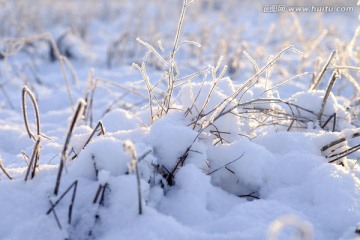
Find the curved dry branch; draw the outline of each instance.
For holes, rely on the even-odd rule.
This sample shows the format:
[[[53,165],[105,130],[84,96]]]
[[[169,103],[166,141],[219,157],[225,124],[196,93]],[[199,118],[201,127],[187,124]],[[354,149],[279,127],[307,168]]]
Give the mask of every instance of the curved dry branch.
[[[22,108],[24,121],[27,133],[28,133],[29,138],[32,138],[35,142],[36,140],[36,139],[34,135],[31,131],[29,126],[27,114],[26,95],[28,95],[32,103],[34,109],[36,121],[36,135],[38,136],[42,135],[40,133],[40,119],[38,107],[37,102],[34,95],[31,90],[24,86],[22,90]]]

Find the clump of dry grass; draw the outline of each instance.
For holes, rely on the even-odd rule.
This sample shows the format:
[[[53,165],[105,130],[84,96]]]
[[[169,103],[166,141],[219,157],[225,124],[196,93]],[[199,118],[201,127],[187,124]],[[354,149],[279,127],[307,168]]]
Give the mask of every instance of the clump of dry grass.
[[[149,106],[151,118],[153,121],[167,114],[173,107],[174,102],[173,99],[173,95],[176,85],[179,81],[180,72],[176,61],[175,60],[176,55],[180,47],[185,44],[190,44],[199,46],[199,44],[195,42],[191,41],[186,41],[180,42],[180,38],[182,31],[184,20],[185,14],[188,7],[196,2],[196,0],[192,1],[184,0],[183,3],[179,19],[172,49],[168,56],[164,56],[152,46],[148,43],[137,37],[137,41],[148,49],[148,51],[144,57],[141,65],[134,63],[133,66],[139,70],[142,76],[147,88],[149,96]],[[155,83],[152,82],[147,72],[146,66],[146,62],[150,54],[154,54],[158,61],[160,61],[166,68],[166,70],[161,78]],[[164,90],[158,87],[163,81],[166,81]],[[160,40],[159,43],[159,47],[162,53],[166,52],[162,46],[161,41]],[[189,75],[185,81],[190,79],[193,77]],[[156,106],[155,111],[153,106],[154,102]]]
[[[119,105],[123,108],[129,110],[134,109],[142,104],[147,101],[147,96],[143,93],[142,89],[134,86],[128,86],[105,79],[94,76],[94,71],[91,69],[88,76],[84,96],[84,100],[86,104],[84,111],[84,120],[91,128],[94,120],[93,111],[93,103],[94,105],[96,91],[102,90],[106,92],[115,98],[113,102],[108,105],[104,107],[104,112],[100,115],[103,117],[110,112]],[[126,99],[129,95],[140,100],[137,101],[139,102],[131,103],[126,102]]]
[[[148,91],[149,111],[153,122],[174,110],[179,110],[174,107],[177,102],[176,88],[185,83],[190,83],[199,76],[210,72],[213,84],[208,92],[205,100],[200,109],[195,109],[195,102],[203,89],[201,87],[190,109],[183,109],[185,116],[192,112],[196,112],[196,117],[194,117],[189,125],[200,134],[208,130],[217,140],[214,144],[230,142],[222,135],[229,134],[218,129],[217,122],[225,116],[232,115],[240,119],[254,122],[252,131],[244,134],[250,138],[251,134],[258,128],[265,126],[279,126],[288,131],[302,129],[306,129],[309,122],[318,122],[321,128],[328,130],[327,125],[332,121],[332,131],[338,130],[336,126],[337,117],[335,113],[329,116],[324,114],[324,110],[331,92],[334,91],[335,81],[342,75],[346,76],[346,70],[358,68],[342,64],[336,64],[340,58],[348,57],[347,52],[337,50],[332,52],[320,70],[319,66],[321,61],[317,59],[318,64],[314,65],[308,54],[303,53],[292,45],[284,47],[274,56],[270,56],[262,67],[256,60],[259,56],[260,49],[255,50],[256,58],[252,57],[249,52],[254,52],[249,45],[247,50],[242,51],[243,55],[248,59],[255,73],[235,89],[234,93],[228,96],[214,108],[207,112],[205,110],[219,82],[227,73],[228,68],[232,72],[237,72],[234,68],[240,64],[229,61],[230,68],[226,65],[220,68],[225,58],[221,57],[213,67],[182,77],[179,65],[175,58],[179,50],[188,44],[200,47],[195,41],[180,41],[184,24],[184,18],[187,8],[196,1],[189,2],[184,0],[173,44],[170,53],[166,52],[160,40],[157,47],[139,38],[136,40],[147,49],[141,64],[133,64],[140,72]],[[293,103],[289,100],[265,97],[266,93],[273,91],[299,78],[312,76],[312,82],[308,79],[311,83],[309,91],[319,89],[322,81],[329,71],[333,71],[319,111],[315,112]],[[165,177],[169,185],[173,185],[173,178],[176,172],[185,162],[191,147],[190,145],[178,159],[173,169],[160,169],[161,174]],[[290,52],[300,55],[301,63],[294,76],[290,76],[294,69],[289,70],[275,65],[290,59],[283,56]],[[302,44],[307,41],[304,35],[301,22],[296,14],[291,15],[295,21],[288,36],[289,39],[297,39]],[[150,78],[148,71],[148,67],[150,56],[155,57],[164,70],[160,78],[155,80]],[[304,47],[307,53],[313,54],[317,47],[322,47],[322,41],[331,32],[322,30],[312,43]],[[257,98],[247,101],[241,99],[257,84],[265,84],[264,90]],[[275,81],[272,86],[268,85],[268,81],[275,68],[281,75],[285,76],[285,80]],[[273,103],[279,105],[282,109],[273,109],[265,106]],[[222,41],[222,49],[230,48],[224,53],[230,53],[231,47],[227,46],[226,41]],[[271,28],[268,34],[270,39],[275,28]],[[307,72],[303,70],[313,68],[315,72]],[[302,113],[311,114],[310,118]],[[264,76],[265,82],[259,81]],[[353,85],[357,88],[357,84],[353,81]],[[230,56],[234,59],[239,57]],[[281,21],[286,21],[283,17]]]

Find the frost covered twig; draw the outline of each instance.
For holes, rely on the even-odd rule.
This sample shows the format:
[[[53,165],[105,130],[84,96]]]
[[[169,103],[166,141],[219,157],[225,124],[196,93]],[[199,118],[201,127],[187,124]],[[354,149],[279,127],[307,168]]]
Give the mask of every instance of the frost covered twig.
[[[97,89],[101,89],[107,91],[112,94],[112,91],[107,87],[110,86],[125,91],[125,92],[117,101],[129,94],[132,94],[142,99],[147,99],[147,96],[145,94],[141,93],[140,89],[133,87],[129,87],[109,80],[101,78],[94,78],[94,71],[92,70],[91,69],[87,80],[87,86],[85,91],[84,98],[86,105],[84,112],[84,121],[89,122],[89,126],[92,127],[93,121],[93,116],[92,112],[95,93]],[[103,116],[109,111],[110,111],[114,104],[110,104],[105,111],[103,115]],[[142,100],[141,103],[143,102]]]
[[[283,49],[276,55],[262,68],[254,75],[247,80],[237,89],[232,94],[228,96],[222,101],[212,109],[208,112],[203,114],[202,118],[203,117],[210,115],[210,119],[207,126],[203,127],[206,128],[211,125],[210,124],[214,122],[221,117],[230,112],[236,108],[241,104],[243,104],[244,103],[239,103],[235,106],[230,106],[235,103],[234,102],[237,97],[245,90],[246,93],[247,89],[253,85],[261,74],[262,74],[273,64],[286,52],[290,50],[294,50],[294,45],[293,47],[292,45],[288,47]],[[243,95],[242,94],[240,98],[239,102],[240,101]],[[298,53],[298,50],[294,52]]]
[[[31,90],[24,86],[22,90],[22,109],[25,126],[29,137],[36,141],[36,139],[34,135],[31,131],[29,127],[27,115],[26,95],[28,95],[29,96],[33,106],[35,114],[36,122],[36,135],[39,136],[40,136],[40,119],[38,107],[37,102],[34,95]]]
[[[161,117],[165,115],[171,110],[174,103],[173,96],[175,87],[176,87],[175,83],[179,80],[180,73],[179,69],[175,60],[175,56],[179,49],[182,44],[188,43],[197,46],[201,45],[191,41],[185,41],[179,43],[182,30],[184,22],[184,19],[187,7],[191,5],[197,1],[192,1],[184,0],[183,3],[178,23],[173,45],[172,50],[168,57],[163,57],[153,46],[137,37],[137,41],[148,49],[148,50],[143,59],[141,65],[134,63],[133,66],[139,70],[142,76],[147,88],[149,96],[149,107],[151,119],[153,122],[157,117]],[[167,68],[163,75],[156,84],[152,84],[148,75],[147,72],[145,63],[150,54],[154,54],[159,61]],[[166,89],[162,90],[156,86],[163,80],[167,77]],[[155,102],[157,106],[157,111],[155,112],[153,108],[153,102]],[[160,43],[160,50],[165,51]],[[155,96],[157,92],[161,96]]]
[[[184,20],[185,15],[187,7],[195,2],[195,1],[188,3],[188,0],[184,0],[183,3],[180,16],[178,23],[174,41],[173,45],[173,49],[170,55],[169,62],[170,68],[169,66],[168,76],[169,80],[168,84],[168,88],[164,97],[164,106],[166,106],[165,114],[168,112],[171,106],[170,104],[172,100],[171,100],[174,89],[174,84],[176,80],[176,79],[179,75],[179,71],[177,67],[177,65],[175,61],[175,54],[177,53],[179,41],[183,26]]]
[[[317,117],[317,120],[320,122],[322,116],[325,108],[325,106],[331,91],[335,82],[338,77],[338,74],[336,70],[332,73],[327,89],[326,90],[325,95],[322,102],[320,110]]]
[[[315,90],[318,86],[320,83],[321,79],[322,79],[324,74],[328,68],[329,65],[331,61],[335,55],[336,51],[332,51],[329,57],[325,63],[323,67],[319,73],[317,77],[314,81],[309,90],[312,91],[310,90]]]
[[[293,107],[299,110],[301,110],[311,114],[316,115],[313,111],[307,109],[295,104],[284,100],[279,98],[258,98],[256,99],[251,100],[244,102],[238,103],[230,108],[220,113],[216,116],[214,118],[212,122],[214,122],[223,116],[230,113],[233,113],[233,109],[234,110],[240,107],[245,108],[243,107],[250,106],[253,110],[254,108],[255,107],[251,107],[255,104],[260,105],[260,104],[279,103],[287,104],[292,111],[291,107]],[[211,123],[207,124],[210,125],[210,124]]]
[[[216,87],[219,82],[223,77],[224,76],[227,69],[227,68],[226,64],[219,75],[220,76],[216,76],[221,64],[223,60],[223,57],[220,57],[215,67],[212,68],[211,71],[213,82],[213,83],[209,92],[208,93],[206,98],[203,104],[199,113],[198,114],[194,124],[193,129],[194,129],[198,122],[203,116],[205,109],[208,104],[213,93]],[[196,99],[195,99],[193,103],[192,107],[195,105]],[[202,88],[200,88],[200,89],[197,96],[198,97]]]

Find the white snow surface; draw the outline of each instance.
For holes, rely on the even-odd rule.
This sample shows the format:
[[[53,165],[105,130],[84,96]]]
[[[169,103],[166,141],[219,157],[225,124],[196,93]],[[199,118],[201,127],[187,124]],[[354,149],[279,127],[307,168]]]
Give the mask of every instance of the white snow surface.
[[[90,23],[85,38],[72,33],[64,38],[60,51],[71,51],[75,58],[69,60],[77,73],[78,85],[67,67],[73,101],[85,98],[84,94],[90,69],[94,69],[95,77],[104,80],[96,82],[99,87],[93,93],[93,101],[89,118],[80,118],[74,128],[67,150],[58,195],[54,194],[61,156],[73,113],[63,76],[57,62],[49,62],[47,44],[39,43],[27,47],[36,49],[35,60],[29,60],[28,53],[22,51],[0,62],[1,89],[7,90],[0,95],[0,160],[11,176],[11,181],[0,169],[0,239],[9,240],[27,239],[32,240],[64,239],[75,240],[95,239],[100,240],[138,240],[142,239],[209,240],[269,239],[272,232],[281,227],[276,239],[290,239],[297,234],[300,239],[356,239],[355,229],[360,220],[360,168],[357,162],[360,155],[357,151],[342,159],[343,164],[328,163],[331,150],[321,152],[323,147],[335,140],[345,137],[341,150],[359,144],[358,138],[350,139],[359,130],[346,103],[352,101],[347,91],[340,96],[331,91],[319,123],[318,115],[326,90],[308,91],[309,79],[266,91],[283,79],[275,74],[265,83],[263,77],[250,88],[241,92],[223,111],[233,108],[233,112],[217,119],[205,129],[200,129],[220,113],[212,110],[228,100],[244,82],[240,72],[220,79],[215,88],[209,72],[191,82],[185,82],[173,91],[174,107],[165,115],[152,121],[145,87],[140,74],[127,64],[132,61],[130,45],[122,49],[114,66],[109,68],[105,54],[112,40],[119,38],[117,31],[126,25],[124,19],[110,20],[123,8],[136,14],[136,4],[128,2],[107,15],[107,9],[112,6],[110,1],[97,12],[92,7],[88,17],[103,16]],[[34,178],[24,181],[35,142],[29,138],[24,123],[21,105],[21,88],[25,84],[37,97],[41,122],[40,155]],[[274,122],[269,118],[249,112],[249,107],[276,111],[283,116],[302,116],[302,121],[290,128],[291,118]],[[62,21],[45,23],[53,35],[58,37],[67,30]],[[281,95],[283,100],[298,106],[291,109],[286,104],[276,101],[237,106],[242,103],[250,102],[260,97],[266,99],[280,99]],[[27,112],[31,133],[36,134],[35,116],[29,99],[27,99]],[[248,15],[235,14],[238,20],[255,27],[257,17],[251,16],[250,9]],[[144,1],[148,18],[158,6],[160,1]],[[148,69],[150,78],[163,74],[153,63]],[[184,31],[188,33],[197,32],[201,23],[185,25]],[[86,144],[99,120],[106,130],[104,136],[98,130]],[[42,83],[36,82],[26,66],[37,65],[35,69]],[[211,23],[211,16],[221,10],[221,5],[214,5],[207,23]],[[187,55],[179,55],[179,63],[190,62]],[[337,121],[331,120],[325,128],[321,126],[334,113]],[[14,7],[9,3],[0,13],[5,18],[6,9]],[[290,58],[290,68],[296,68],[297,62]],[[79,8],[67,2],[69,11]],[[206,115],[194,125],[200,112]],[[169,28],[164,20],[165,32],[174,33]],[[250,33],[244,37],[261,41]],[[125,147],[124,143],[131,143],[133,150]],[[61,11],[52,20],[68,12]],[[354,19],[343,17],[351,25]],[[308,233],[311,237],[307,238],[299,232]],[[44,18],[49,13],[43,10]],[[139,18],[133,21],[145,21]]]

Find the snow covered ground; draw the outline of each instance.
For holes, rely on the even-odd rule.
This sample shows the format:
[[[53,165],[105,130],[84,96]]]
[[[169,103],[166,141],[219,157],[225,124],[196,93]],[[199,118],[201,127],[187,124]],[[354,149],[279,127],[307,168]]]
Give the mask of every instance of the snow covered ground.
[[[296,5],[347,6],[354,7],[351,12],[264,13],[269,2],[201,0],[194,3],[188,0],[185,13],[182,1],[140,0],[103,1],[87,0],[56,1],[38,0],[0,1],[0,202],[1,206],[0,239],[135,239],[323,239],[357,239],[356,227],[360,220],[360,134],[358,114],[360,108],[359,11],[355,1],[299,1]]]

